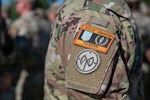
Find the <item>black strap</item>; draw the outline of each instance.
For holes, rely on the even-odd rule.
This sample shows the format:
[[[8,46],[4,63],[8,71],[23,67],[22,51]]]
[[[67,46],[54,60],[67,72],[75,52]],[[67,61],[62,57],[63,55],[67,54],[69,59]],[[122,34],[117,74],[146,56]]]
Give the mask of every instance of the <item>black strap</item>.
[[[127,63],[127,61],[124,56],[125,52],[122,47],[120,40],[118,44],[119,46],[119,52],[125,67],[127,73],[128,79],[129,77],[129,71]],[[121,40],[120,36],[121,32],[120,34],[121,31],[118,31],[116,32],[118,36],[120,39]]]

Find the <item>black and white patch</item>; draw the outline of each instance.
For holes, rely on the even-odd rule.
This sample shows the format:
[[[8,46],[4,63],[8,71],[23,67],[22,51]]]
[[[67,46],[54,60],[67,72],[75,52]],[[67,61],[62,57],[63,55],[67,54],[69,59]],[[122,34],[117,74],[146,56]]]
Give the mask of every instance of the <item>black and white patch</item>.
[[[86,50],[81,51],[77,56],[75,60],[75,66],[77,70],[81,73],[86,74],[90,73],[96,70],[100,63],[100,58],[97,52],[93,50],[89,49],[84,49]]]

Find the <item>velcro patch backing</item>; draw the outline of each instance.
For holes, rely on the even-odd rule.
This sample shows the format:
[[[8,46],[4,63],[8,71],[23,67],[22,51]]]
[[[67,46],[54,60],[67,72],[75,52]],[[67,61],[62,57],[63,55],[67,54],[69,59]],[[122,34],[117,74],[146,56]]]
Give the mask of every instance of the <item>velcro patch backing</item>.
[[[97,28],[84,24],[83,24],[78,33],[77,34],[76,39],[75,37],[74,44],[75,44],[79,46],[80,46],[91,49],[104,53],[107,53],[112,43],[115,38],[115,35],[111,33],[101,29]]]
[[[84,71],[88,70],[92,70],[91,69],[86,67],[94,67],[94,64],[97,58],[97,54],[94,54],[94,52],[90,52],[89,53],[90,49],[87,49],[81,46],[74,45],[74,46],[69,62],[68,60],[68,64],[66,72],[66,87],[77,90],[89,93],[96,94],[100,91],[101,87],[101,86],[105,80],[106,75],[109,74],[111,75],[111,73],[109,73],[110,68],[111,68],[110,66],[112,62],[114,56],[117,50],[117,40],[114,40],[114,41],[111,46],[107,53],[108,54],[97,52],[99,57],[100,57],[98,67],[91,72],[85,73],[84,74]],[[77,70],[76,66],[77,68],[80,62],[81,65],[80,68],[81,71]],[[92,57],[92,53],[93,53],[93,60],[91,59]],[[82,71],[83,71],[83,73],[81,72]]]

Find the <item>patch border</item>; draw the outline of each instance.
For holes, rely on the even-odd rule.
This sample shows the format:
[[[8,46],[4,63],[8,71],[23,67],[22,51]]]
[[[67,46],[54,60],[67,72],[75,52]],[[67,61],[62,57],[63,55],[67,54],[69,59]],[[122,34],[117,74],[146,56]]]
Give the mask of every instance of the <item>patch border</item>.
[[[95,51],[91,49],[85,49],[81,51],[80,51],[75,58],[75,64],[74,62],[75,66],[75,67],[80,73],[85,74],[89,74],[95,71],[100,65],[100,58],[99,54]],[[94,53],[97,57],[98,58],[96,67],[89,71],[84,72],[79,69],[77,64],[77,60],[78,58],[81,54],[82,53],[86,51],[90,51]]]
[[[77,34],[74,40],[74,44],[80,46],[90,49],[96,50],[96,51],[104,53],[107,53],[109,49],[115,38],[115,35],[102,29],[97,28],[86,24],[83,24]],[[110,39],[110,41],[107,47],[108,48],[106,48],[102,46],[97,45],[89,42],[83,41],[78,39],[81,34],[83,30],[91,32],[94,34],[96,34],[106,37]],[[97,48],[93,46],[89,46],[82,43],[84,42],[89,43],[93,45],[97,46]],[[103,33],[100,33],[101,32]]]

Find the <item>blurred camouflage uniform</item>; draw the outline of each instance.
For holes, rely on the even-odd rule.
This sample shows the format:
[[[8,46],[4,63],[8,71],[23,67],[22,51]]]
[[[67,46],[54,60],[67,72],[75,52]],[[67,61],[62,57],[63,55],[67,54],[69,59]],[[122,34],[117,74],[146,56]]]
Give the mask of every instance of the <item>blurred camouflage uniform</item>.
[[[12,29],[11,27],[10,33],[15,40],[16,44],[17,52],[17,59],[21,64],[23,67],[22,72],[21,70],[20,76],[17,83],[16,90],[16,100],[41,100],[43,97],[43,72],[44,60],[47,47],[49,39],[49,27],[48,22],[47,22],[43,19],[38,17],[36,13],[32,10],[33,11],[28,11],[27,13],[23,15],[12,24]],[[35,0],[23,0],[26,1],[29,5],[32,1],[33,4]],[[22,0],[17,0],[17,2],[24,1]]]
[[[143,55],[142,71],[143,72],[142,74],[142,78],[141,80],[142,82],[140,83],[142,87],[141,88],[140,90],[139,88],[140,95],[141,93],[141,98],[137,100],[148,100],[150,99],[146,97],[146,93],[148,97],[149,96],[149,92],[148,92],[149,90],[147,85],[145,85],[149,80],[149,78],[147,80],[145,77],[147,73],[148,78],[149,76],[148,73],[150,73],[149,68],[150,70],[150,62],[149,62],[150,60],[148,58],[150,57],[149,54],[149,52],[147,55],[147,51],[148,53],[150,48],[149,41],[150,43],[149,39],[150,41],[150,31],[148,26],[150,25],[150,18],[148,18],[145,16],[141,14],[141,16],[137,14],[133,13],[133,17],[134,15],[137,22],[139,29],[139,34],[141,38],[142,45]],[[143,83],[143,79],[144,79],[144,83]],[[146,90],[148,89],[148,91],[144,91]],[[140,17],[135,17],[138,16]],[[143,87],[144,86],[144,89]]]
[[[146,10],[144,9],[140,9],[140,6],[142,2],[141,0],[126,0],[130,7],[134,18],[135,18],[136,23],[138,27],[139,34],[138,34],[140,39],[141,39],[142,56],[143,60],[142,65],[142,69],[145,73],[147,71],[147,67],[148,68],[145,63],[145,54],[144,52],[146,51],[149,44],[150,34],[149,36],[150,31],[148,26],[150,25],[150,21],[147,16],[146,16],[140,11],[142,10]],[[136,100],[144,100],[146,99],[144,95],[145,95],[143,85],[143,72],[141,75],[141,78],[139,82],[137,87],[138,87],[136,91],[134,92],[135,94],[134,98],[136,98]],[[146,71],[145,70],[146,68]]]
[[[45,65],[45,83],[44,87],[45,91],[45,96],[44,100],[119,100],[129,100],[130,93],[129,92],[132,87],[131,76],[127,77],[127,73],[130,73],[133,67],[134,60],[135,54],[135,42],[134,38],[136,33],[132,33],[133,37],[128,40],[130,36],[129,34],[133,32],[133,30],[137,28],[136,27],[133,19],[132,18],[131,13],[128,7],[124,1],[122,0],[81,0],[67,0],[64,5],[60,8],[57,18],[52,27],[52,37],[48,48]],[[88,19],[88,16],[84,16],[85,12],[83,12],[83,16],[82,17],[77,15],[79,17],[69,17],[77,14],[80,9],[82,14],[82,8],[87,9],[87,13],[92,9],[95,16],[94,10],[98,9],[98,11],[99,11],[106,14],[108,13],[106,9],[106,8],[111,9],[113,13],[114,12],[119,16],[121,16],[125,17],[124,21],[126,22],[124,28],[122,30],[123,34],[127,32],[127,37],[122,37],[121,41],[124,52],[123,57],[127,54],[129,58],[124,57],[126,58],[124,60],[129,60],[123,64],[123,60],[121,60],[121,55],[119,56],[117,65],[115,70],[112,69],[114,74],[112,80],[110,84],[110,88],[104,92],[107,92],[102,95],[100,93],[99,95],[90,93],[91,89],[83,92],[79,90],[68,88],[67,89],[66,84],[68,80],[66,80],[66,76],[69,77],[70,73],[65,71],[71,70],[70,65],[68,68],[68,65],[73,64],[73,66],[75,62],[71,60],[70,56],[76,56],[75,54],[71,55],[70,54],[77,49],[73,47],[73,37],[75,37],[76,32],[80,28],[75,24],[81,21],[82,25],[82,21],[86,23],[86,18],[85,20],[79,20],[83,17],[87,17]],[[135,26],[133,29],[132,26],[128,26],[126,18],[127,18],[131,21],[133,26]],[[93,84],[95,80],[93,79],[94,80],[89,80],[89,82],[85,84],[87,85],[89,83]],[[105,90],[105,84],[104,87],[101,87],[101,91]],[[129,70],[125,71],[126,67],[126,63],[129,69]],[[134,79],[135,83],[139,80],[138,79]],[[73,73],[74,77],[78,77],[78,75],[74,75],[74,71]],[[81,82],[85,80],[86,79],[81,79],[80,78]],[[79,88],[81,87],[75,86],[72,87]],[[92,23],[96,23],[96,19],[95,21]],[[104,58],[105,60],[105,56],[104,54]],[[107,79],[106,84],[108,80]],[[80,16],[80,11],[79,14]]]
[[[144,83],[144,93],[145,97],[144,100],[149,100],[150,96],[149,94],[150,90],[149,91],[150,86],[149,88],[150,80],[149,82],[150,78],[149,75],[150,77],[150,52],[149,54],[150,50],[150,43],[149,45],[150,41],[150,27],[149,29],[150,22],[150,18],[149,14],[150,16],[149,6],[147,5],[145,4],[147,3],[141,2],[140,7],[141,13],[142,13],[144,17],[142,19],[144,20],[142,20],[144,24],[143,29],[144,27],[144,32],[145,32],[142,38],[143,42],[143,47],[144,51],[143,56],[143,66],[142,64],[143,78],[142,76]]]

